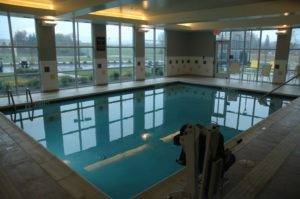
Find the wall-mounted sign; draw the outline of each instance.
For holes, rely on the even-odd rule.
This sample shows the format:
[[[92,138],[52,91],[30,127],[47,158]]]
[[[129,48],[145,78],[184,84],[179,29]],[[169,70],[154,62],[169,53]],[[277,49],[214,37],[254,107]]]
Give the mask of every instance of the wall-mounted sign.
[[[106,38],[104,37],[96,37],[96,47],[97,51],[105,51],[106,49]]]

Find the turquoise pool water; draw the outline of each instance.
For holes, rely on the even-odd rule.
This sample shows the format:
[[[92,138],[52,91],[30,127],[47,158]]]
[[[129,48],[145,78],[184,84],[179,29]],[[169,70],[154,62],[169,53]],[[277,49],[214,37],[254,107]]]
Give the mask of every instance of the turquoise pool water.
[[[231,90],[225,90],[218,88],[205,87],[185,84],[172,84],[136,90],[54,103],[47,104],[33,109],[21,109],[17,111],[7,111],[3,113],[37,141],[96,186],[113,198],[129,198],[141,192],[152,185],[182,168],[175,161],[180,152],[180,147],[174,146],[170,135],[177,131],[184,123],[199,123],[207,125],[211,123],[218,123],[226,141],[252,126],[289,102],[289,100],[273,96],[267,99],[268,105],[260,104],[258,100],[260,95]]]

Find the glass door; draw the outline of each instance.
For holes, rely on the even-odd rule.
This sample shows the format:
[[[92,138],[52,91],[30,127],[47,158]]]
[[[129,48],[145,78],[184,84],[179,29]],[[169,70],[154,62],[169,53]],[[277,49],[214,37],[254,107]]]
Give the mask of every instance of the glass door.
[[[228,66],[229,62],[230,46],[230,42],[228,41],[216,41],[216,51],[215,56],[216,54],[215,67],[215,77],[220,77],[224,78],[227,77]]]

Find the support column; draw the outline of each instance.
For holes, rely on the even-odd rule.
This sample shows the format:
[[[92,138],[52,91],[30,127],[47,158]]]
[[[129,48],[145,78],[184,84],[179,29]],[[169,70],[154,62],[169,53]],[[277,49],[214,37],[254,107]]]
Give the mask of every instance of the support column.
[[[144,32],[139,32],[137,28],[135,30],[135,66],[135,80],[141,80],[139,81],[145,80],[145,54],[144,37]]]
[[[279,84],[284,82],[286,78],[287,68],[289,53],[290,42],[291,36],[291,29],[288,29],[286,34],[282,34],[278,35],[277,40],[276,50],[274,68],[273,83]]]
[[[42,92],[55,91],[59,89],[58,78],[57,62],[56,57],[55,36],[55,31],[54,26],[43,26],[42,24],[42,20],[38,19],[36,19],[36,27],[38,46],[38,54],[40,62],[41,85],[41,88]]]
[[[106,41],[106,25],[104,24],[92,24],[92,34],[93,38],[94,54],[94,84],[97,85],[103,85],[107,84],[107,60]]]

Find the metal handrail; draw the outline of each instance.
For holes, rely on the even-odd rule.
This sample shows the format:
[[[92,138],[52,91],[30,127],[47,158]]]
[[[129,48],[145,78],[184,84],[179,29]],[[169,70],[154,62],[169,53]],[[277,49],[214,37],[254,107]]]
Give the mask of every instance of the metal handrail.
[[[14,108],[16,108],[14,98],[11,90],[8,89],[7,91],[8,103],[10,106],[12,104]]]
[[[30,89],[28,88],[26,88],[26,101],[28,104],[30,99],[30,103],[32,106],[33,102],[33,101]]]
[[[269,95],[273,93],[275,91],[282,87],[284,85],[288,83],[298,77],[299,76],[297,73],[297,75],[286,81],[282,83],[278,86],[270,91],[266,94],[261,97],[260,100],[264,99],[265,98]]]

